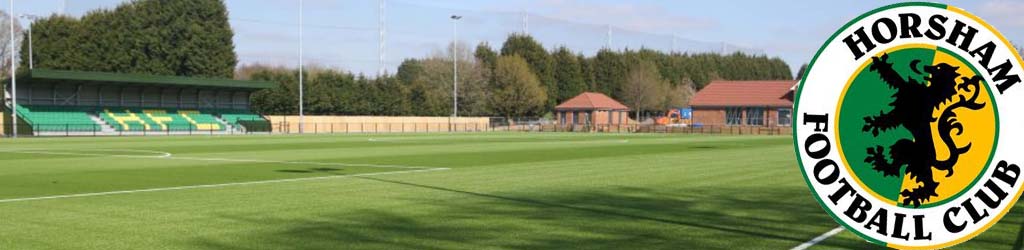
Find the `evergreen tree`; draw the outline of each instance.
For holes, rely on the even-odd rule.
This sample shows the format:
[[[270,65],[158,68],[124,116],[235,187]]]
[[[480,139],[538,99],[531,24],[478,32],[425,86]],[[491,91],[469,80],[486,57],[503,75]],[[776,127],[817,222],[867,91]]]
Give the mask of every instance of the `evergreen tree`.
[[[621,54],[607,49],[601,49],[591,61],[591,69],[593,73],[594,88],[592,90],[600,92],[615,98],[620,98],[618,91],[620,87],[625,81],[629,67]]]
[[[555,99],[559,103],[569,99],[587,90],[588,86],[583,71],[583,67],[577,56],[571,50],[563,46],[556,49],[552,56],[555,65],[554,76],[554,80],[557,85],[559,96]]]
[[[804,63],[806,64],[801,65],[797,72],[796,80],[802,80],[804,76],[806,69],[807,71],[808,64]]]
[[[233,32],[228,21],[227,10],[222,0],[164,1],[158,0],[139,0],[125,3],[111,10],[98,10],[85,15],[78,19],[56,15],[38,20],[33,26],[35,67],[40,68],[87,71],[93,71],[228,78],[232,78],[237,62],[233,41]],[[28,51],[23,51],[23,56],[27,58]]]
[[[474,52],[474,56],[477,61],[485,66],[490,70],[494,70],[496,60],[498,56],[497,52],[494,51],[487,42],[481,42],[476,48]]]

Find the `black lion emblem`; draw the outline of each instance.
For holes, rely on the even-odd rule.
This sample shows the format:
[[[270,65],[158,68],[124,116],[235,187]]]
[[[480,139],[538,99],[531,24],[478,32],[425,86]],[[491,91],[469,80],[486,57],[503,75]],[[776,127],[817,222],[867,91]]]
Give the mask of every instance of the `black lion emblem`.
[[[963,124],[957,120],[955,110],[963,108],[977,111],[987,104],[976,102],[979,92],[981,78],[977,76],[971,78],[963,77],[957,72],[958,68],[944,63],[923,67],[923,71],[929,75],[923,78],[928,84],[921,83],[912,78],[903,78],[893,68],[893,64],[888,62],[888,54],[873,58],[869,70],[878,73],[883,81],[892,89],[896,90],[891,103],[892,110],[887,113],[881,112],[876,116],[865,116],[863,130],[877,137],[880,132],[902,126],[908,130],[914,137],[901,139],[889,147],[889,156],[891,162],[886,159],[885,148],[881,146],[867,148],[868,157],[864,160],[873,166],[874,170],[881,172],[885,176],[898,176],[902,166],[906,165],[905,172],[911,176],[919,185],[911,190],[905,189],[900,193],[904,200],[904,207],[912,202],[915,207],[919,207],[921,203],[937,196],[936,189],[940,184],[934,180],[931,168],[946,171],[948,177],[954,174],[953,168],[960,156],[970,150],[971,144],[959,147],[954,142],[951,134],[955,129],[958,136],[963,133]],[[938,160],[931,128],[931,122],[938,122],[937,127],[942,144],[949,150],[949,158]],[[933,117],[933,111],[938,110],[941,104],[951,101],[958,99],[943,109],[938,118]],[[917,67],[921,60],[913,60],[909,66],[914,73],[923,75]],[[974,94],[968,98],[962,94],[958,94],[959,90]]]

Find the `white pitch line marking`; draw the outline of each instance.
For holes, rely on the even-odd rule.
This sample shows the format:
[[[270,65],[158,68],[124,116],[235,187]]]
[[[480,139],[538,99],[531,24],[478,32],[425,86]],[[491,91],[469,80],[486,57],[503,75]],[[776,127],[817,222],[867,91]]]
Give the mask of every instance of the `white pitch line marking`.
[[[318,162],[288,161],[262,160],[254,159],[241,159],[219,158],[186,157],[171,156],[163,159],[178,160],[209,161],[238,162],[261,163],[293,164],[300,165],[329,166],[354,167],[392,168],[407,169],[432,169],[432,167],[414,166],[392,165],[363,164],[355,163],[340,163]]]
[[[10,153],[33,154],[58,155],[83,156],[101,156],[125,158],[163,158],[172,157],[171,153],[160,151],[144,150],[122,149],[70,149],[67,151],[81,151],[79,152],[70,152],[50,151],[43,149],[13,149],[9,150],[0,150],[0,152]],[[115,154],[109,153],[105,154],[97,153],[87,153],[89,152],[128,152],[152,154],[153,155],[133,155]]]
[[[838,234],[845,229],[842,227],[837,227],[828,232],[825,233],[809,241],[795,247],[790,250],[804,250],[809,248],[829,238]]]
[[[260,163],[269,163],[299,165],[328,166],[351,167],[393,168],[402,169],[431,169],[434,167],[416,166],[392,165],[364,164],[358,163],[340,163],[318,162],[292,161],[263,160],[257,159],[242,159],[220,158],[188,157],[184,157],[174,156],[168,152],[145,150],[115,149],[97,149],[79,150],[86,152],[92,151],[95,152],[132,152],[149,153],[155,155],[134,155],[112,154],[87,153],[69,152],[51,151],[32,149],[17,149],[15,150],[0,150],[0,152],[26,154],[62,155],[79,156],[99,156],[123,158],[144,158],[157,159],[180,160],[203,161],[237,162]]]
[[[448,168],[430,168],[425,169],[398,171],[382,172],[361,174],[345,175],[298,178],[257,181],[242,182],[215,184],[184,186],[160,188],[103,192],[61,195],[25,198],[3,199],[0,203],[8,203],[32,201],[89,197],[139,193],[168,191],[198,189],[262,184],[281,183],[320,180],[372,176],[417,173],[425,172],[451,170]]]

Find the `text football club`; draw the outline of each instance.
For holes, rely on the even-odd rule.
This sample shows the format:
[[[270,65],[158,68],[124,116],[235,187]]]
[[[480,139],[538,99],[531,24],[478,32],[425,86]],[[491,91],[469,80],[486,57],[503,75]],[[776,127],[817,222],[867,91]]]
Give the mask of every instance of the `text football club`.
[[[1022,191],[1021,168],[1024,119],[1017,110],[1024,105],[1024,87],[1021,80],[1023,62],[1012,45],[997,31],[981,19],[956,7],[932,3],[901,3],[880,8],[864,14],[846,24],[823,45],[809,65],[804,78],[799,84],[794,110],[794,129],[795,147],[802,172],[816,199],[837,222],[870,242],[899,249],[932,249],[949,247],[973,238],[995,224],[1014,206]]]

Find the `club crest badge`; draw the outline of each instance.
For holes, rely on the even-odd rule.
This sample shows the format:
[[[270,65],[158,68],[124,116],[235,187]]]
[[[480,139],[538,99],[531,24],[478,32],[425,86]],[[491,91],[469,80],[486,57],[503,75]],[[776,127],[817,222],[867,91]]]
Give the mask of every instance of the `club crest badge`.
[[[1017,164],[1023,162],[1024,112],[1015,110],[1024,107],[1023,62],[1012,44],[983,20],[956,7],[932,3],[901,3],[880,8],[859,16],[841,28],[817,52],[799,86],[794,107],[794,138],[800,169],[818,202],[840,225],[873,243],[900,249],[932,249],[948,247],[968,240],[995,224],[1014,206],[1022,191],[1021,171]]]

